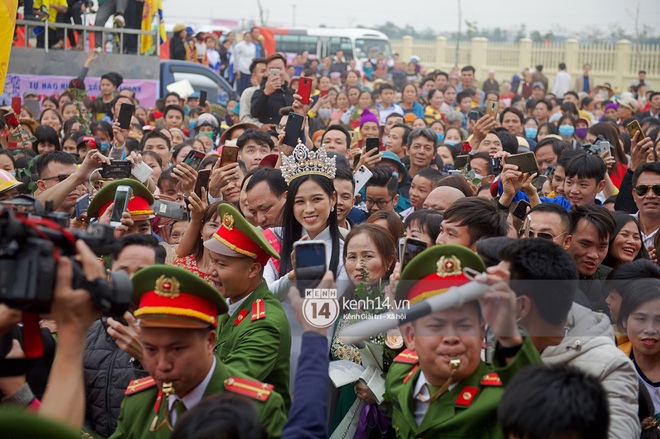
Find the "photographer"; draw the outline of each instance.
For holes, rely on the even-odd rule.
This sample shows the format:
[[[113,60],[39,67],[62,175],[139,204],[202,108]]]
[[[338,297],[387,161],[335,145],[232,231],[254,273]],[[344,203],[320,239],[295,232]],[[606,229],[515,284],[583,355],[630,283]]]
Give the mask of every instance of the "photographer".
[[[47,169],[56,171],[65,164],[60,165],[58,159],[53,163],[49,163],[45,168],[39,165],[44,164],[44,160],[48,160],[51,153],[43,156],[39,159],[37,167],[39,173],[39,180],[37,183],[40,191],[36,196],[39,201],[44,204],[49,200],[53,203],[52,209],[55,211],[63,207],[67,207],[67,213],[70,213],[75,205],[75,199],[80,195],[77,188],[81,185],[88,181],[91,174],[105,163],[109,164],[111,162],[110,158],[103,156],[99,150],[91,150],[87,155],[80,167],[75,167],[75,158],[68,168],[71,168],[72,172],[67,175],[66,170],[53,176],[47,175],[43,171]],[[62,181],[59,179],[65,177]]]
[[[87,330],[98,317],[100,312],[94,306],[90,292],[81,288],[73,289],[73,262],[68,258],[60,256],[57,266],[56,279],[51,306],[51,316],[58,325],[58,344],[46,392],[39,408],[39,415],[53,419],[77,429],[83,426],[84,410],[83,355]],[[104,269],[95,255],[83,241],[76,242],[77,258],[81,265],[86,278],[89,282],[106,277]],[[24,386],[15,393],[4,398],[3,402],[15,400],[30,403],[30,389]],[[1,313],[3,322],[17,322],[20,312],[6,309]]]

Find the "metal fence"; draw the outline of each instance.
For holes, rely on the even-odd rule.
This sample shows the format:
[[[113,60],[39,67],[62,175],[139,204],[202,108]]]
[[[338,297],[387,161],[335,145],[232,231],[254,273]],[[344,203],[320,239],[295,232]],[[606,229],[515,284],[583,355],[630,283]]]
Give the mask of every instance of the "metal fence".
[[[51,50],[48,46],[49,34],[55,32],[59,29],[63,29],[64,33],[63,40],[65,44],[68,40],[68,34],[75,31],[79,33],[84,42],[89,42],[89,33],[96,33],[95,39],[100,37],[101,43],[99,47],[104,48],[109,34],[119,39],[113,42],[113,47],[117,47],[119,54],[124,54],[124,39],[125,35],[151,36],[155,49],[151,54],[156,56],[160,55],[159,33],[155,30],[146,30],[122,28],[109,28],[97,26],[75,25],[64,23],[53,22],[48,20],[41,22],[21,20],[16,20],[16,28],[24,28],[24,47],[28,48],[34,38],[32,31],[35,29],[43,29],[45,45],[43,49],[47,52]],[[138,37],[137,48],[137,55],[148,55],[140,53],[141,41]]]

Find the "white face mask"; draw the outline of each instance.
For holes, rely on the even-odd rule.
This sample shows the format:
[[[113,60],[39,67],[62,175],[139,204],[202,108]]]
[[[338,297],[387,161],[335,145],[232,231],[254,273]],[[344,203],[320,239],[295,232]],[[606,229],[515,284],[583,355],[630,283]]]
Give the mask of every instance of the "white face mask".
[[[517,317],[516,319],[516,323],[519,323],[521,321],[522,317]],[[523,297],[517,297],[516,300],[516,302],[519,302],[517,301]]]

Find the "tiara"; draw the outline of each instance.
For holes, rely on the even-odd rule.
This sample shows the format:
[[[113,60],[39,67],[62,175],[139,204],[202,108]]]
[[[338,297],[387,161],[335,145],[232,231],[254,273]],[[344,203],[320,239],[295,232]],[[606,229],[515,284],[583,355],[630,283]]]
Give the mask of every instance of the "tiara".
[[[298,143],[293,152],[290,156],[282,156],[282,163],[280,169],[283,177],[288,185],[296,178],[305,175],[309,175],[316,174],[325,176],[333,180],[336,172],[336,157],[328,157],[324,148],[320,148],[314,151],[310,151],[304,144]]]

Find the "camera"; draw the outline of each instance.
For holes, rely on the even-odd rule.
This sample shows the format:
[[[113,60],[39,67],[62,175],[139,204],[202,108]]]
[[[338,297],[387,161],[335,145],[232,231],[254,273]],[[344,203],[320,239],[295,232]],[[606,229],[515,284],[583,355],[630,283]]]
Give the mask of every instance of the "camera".
[[[501,158],[495,158],[493,157],[490,159],[491,163],[492,174],[497,176],[498,174],[499,176],[502,170],[502,163]]]
[[[586,144],[582,145],[583,149],[589,154],[597,155],[599,156],[606,151],[611,155],[613,149],[611,143],[601,135],[599,135],[596,141],[592,144]]]
[[[68,216],[44,210],[33,197],[23,196],[6,203],[0,203],[0,303],[30,313],[48,313],[52,302],[57,273],[57,261],[60,256],[72,257],[76,253],[75,244],[78,239],[82,240],[98,255],[113,253],[119,248],[112,228],[106,225],[94,223],[84,232],[67,229],[69,220]],[[125,273],[109,272],[110,281],[105,279],[87,280],[81,265],[74,261],[73,266],[73,288],[83,288],[89,292],[98,310],[106,316],[119,317],[129,308],[132,292],[132,283]]]

